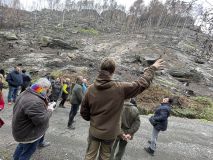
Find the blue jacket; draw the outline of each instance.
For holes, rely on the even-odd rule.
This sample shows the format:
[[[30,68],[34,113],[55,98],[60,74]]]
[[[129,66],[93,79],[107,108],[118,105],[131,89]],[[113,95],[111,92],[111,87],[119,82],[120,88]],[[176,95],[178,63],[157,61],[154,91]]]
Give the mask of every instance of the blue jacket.
[[[22,85],[23,83],[23,79],[22,74],[15,70],[11,72],[7,75],[6,80],[8,82],[9,86],[18,87]]]
[[[167,129],[168,123],[168,117],[170,116],[171,108],[170,104],[164,103],[162,103],[156,110],[154,114],[153,120],[157,123],[156,124],[154,127],[156,127],[154,128],[160,131],[165,131]]]
[[[84,94],[86,93],[87,89],[87,87],[85,83],[83,83],[82,86],[82,90]]]

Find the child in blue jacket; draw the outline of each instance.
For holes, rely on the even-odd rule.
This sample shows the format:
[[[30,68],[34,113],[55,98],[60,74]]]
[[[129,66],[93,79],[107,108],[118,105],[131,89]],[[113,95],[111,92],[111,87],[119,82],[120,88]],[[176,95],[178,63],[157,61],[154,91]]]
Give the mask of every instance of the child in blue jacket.
[[[167,130],[168,120],[169,115],[170,117],[171,107],[173,100],[171,98],[165,97],[167,98],[163,98],[163,99],[160,106],[157,108],[153,116],[149,118],[150,123],[153,125],[153,129],[151,139],[152,140],[147,142],[149,142],[149,147],[146,147],[144,148],[146,152],[153,156],[156,149],[156,144],[159,132]]]

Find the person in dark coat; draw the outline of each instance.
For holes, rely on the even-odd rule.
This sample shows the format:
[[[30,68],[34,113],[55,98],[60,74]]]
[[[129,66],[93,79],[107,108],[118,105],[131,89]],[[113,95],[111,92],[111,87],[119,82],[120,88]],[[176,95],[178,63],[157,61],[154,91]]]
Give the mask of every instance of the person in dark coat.
[[[56,80],[52,82],[52,90],[51,94],[49,98],[51,102],[57,102],[60,97],[62,93],[62,84],[60,80],[60,78],[57,78]]]
[[[5,72],[4,69],[0,69],[0,74],[4,76],[3,77],[5,76]]]
[[[23,78],[21,72],[20,74],[21,69],[19,65],[17,65],[14,70],[7,75],[6,80],[7,81],[9,86],[8,99],[8,105],[11,105],[12,99],[13,101],[14,102],[15,102],[17,95],[19,87],[22,86],[23,82]]]
[[[82,76],[78,76],[76,80],[76,84],[75,84],[73,89],[72,90],[71,101],[70,99],[71,103],[71,109],[69,115],[68,126],[67,124],[68,129],[75,129],[75,127],[73,125],[74,118],[76,115],[79,109],[79,107],[82,101],[84,93],[83,95],[83,91],[82,86],[83,81],[83,77]]]
[[[147,142],[149,142],[149,147],[146,147],[144,148],[146,152],[153,156],[155,151],[156,151],[156,144],[159,132],[161,131],[165,131],[167,130],[168,122],[168,118],[170,115],[171,110],[171,106],[173,101],[171,98],[165,97],[167,98],[163,98],[161,105],[157,108],[154,114],[154,116],[151,116],[149,119],[150,123],[153,125],[153,129],[151,139],[152,140]]]
[[[37,147],[44,147],[49,145],[49,143],[44,142],[44,136],[49,126],[49,120],[51,116],[54,109],[54,103],[49,104],[47,97],[48,91],[51,85],[51,83],[45,78],[40,78],[38,81],[29,88],[28,88],[22,93],[18,97],[13,109],[12,132],[14,139],[19,143],[17,146],[13,156],[14,160],[29,160],[33,153],[36,151]]]
[[[21,92],[25,91],[27,87],[29,87],[31,84],[31,78],[27,73],[26,75],[26,70],[23,69],[22,71],[23,83],[21,87]]]

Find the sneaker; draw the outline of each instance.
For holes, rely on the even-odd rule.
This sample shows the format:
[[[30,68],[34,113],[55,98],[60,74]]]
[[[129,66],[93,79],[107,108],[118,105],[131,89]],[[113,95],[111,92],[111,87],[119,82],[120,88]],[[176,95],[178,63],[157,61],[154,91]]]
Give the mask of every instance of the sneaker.
[[[8,105],[12,105],[12,102],[8,102]]]
[[[41,148],[47,147],[50,146],[50,142],[42,142],[41,145],[40,143],[38,147]]]
[[[151,140],[148,140],[148,144],[151,144]]]
[[[153,150],[149,147],[145,147],[144,150],[152,156],[154,156],[154,150]]]

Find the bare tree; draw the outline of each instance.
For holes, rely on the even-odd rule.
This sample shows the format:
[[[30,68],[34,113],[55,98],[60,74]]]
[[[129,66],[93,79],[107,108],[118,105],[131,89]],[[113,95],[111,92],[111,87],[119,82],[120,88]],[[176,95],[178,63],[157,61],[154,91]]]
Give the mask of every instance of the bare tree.
[[[132,6],[131,5],[129,12],[130,10],[130,14],[132,14],[136,16],[141,16],[143,13],[145,6],[144,5],[144,1],[142,0],[136,0]]]
[[[55,7],[59,4],[61,0],[47,0],[49,8],[50,9],[52,10],[56,8]]]

